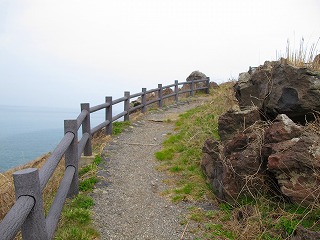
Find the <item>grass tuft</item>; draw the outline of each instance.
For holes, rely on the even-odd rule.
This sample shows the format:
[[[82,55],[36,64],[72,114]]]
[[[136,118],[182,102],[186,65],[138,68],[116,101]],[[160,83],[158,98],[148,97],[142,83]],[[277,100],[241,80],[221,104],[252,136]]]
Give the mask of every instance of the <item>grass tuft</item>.
[[[128,128],[131,124],[129,121],[120,121],[122,122],[118,121],[120,122],[113,122],[112,129],[112,133],[115,137],[116,136],[123,132],[124,129]]]
[[[318,38],[317,42],[313,43],[310,45],[306,43],[304,38],[302,37],[299,43],[299,45],[297,49],[295,45],[296,44],[291,45],[291,43],[289,39],[287,41],[286,52],[285,56],[280,53],[280,57],[282,57],[286,58],[289,63],[297,67],[306,67],[313,70],[318,71],[320,71],[320,62],[314,62],[314,59],[319,52],[317,48],[318,48],[318,44],[320,40],[320,38]],[[279,57],[278,55],[277,58]]]

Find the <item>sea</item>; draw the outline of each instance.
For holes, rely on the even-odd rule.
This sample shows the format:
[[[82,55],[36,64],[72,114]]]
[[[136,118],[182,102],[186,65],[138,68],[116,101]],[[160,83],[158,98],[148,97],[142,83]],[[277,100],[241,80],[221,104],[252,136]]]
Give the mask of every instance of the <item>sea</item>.
[[[38,157],[55,149],[55,148],[62,138],[64,134],[64,119],[76,119],[80,112],[80,110],[73,109],[59,108],[34,107],[16,106],[6,106],[0,105],[0,172],[3,172],[14,167],[30,162]],[[105,117],[103,109],[91,114],[91,127],[94,127],[103,122]]]

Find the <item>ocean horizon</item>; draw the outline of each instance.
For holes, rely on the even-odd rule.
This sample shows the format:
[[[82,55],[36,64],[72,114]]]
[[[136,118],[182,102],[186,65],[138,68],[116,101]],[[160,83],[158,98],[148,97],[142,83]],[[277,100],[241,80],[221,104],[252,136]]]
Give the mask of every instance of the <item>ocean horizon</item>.
[[[25,164],[55,149],[55,148],[62,138],[64,134],[64,119],[76,119],[81,110],[64,108],[42,107],[16,106],[10,106],[0,105],[0,110],[1,114],[0,119],[0,172],[3,172],[15,167]],[[99,124],[104,121],[104,111],[102,110],[91,114],[91,128]]]

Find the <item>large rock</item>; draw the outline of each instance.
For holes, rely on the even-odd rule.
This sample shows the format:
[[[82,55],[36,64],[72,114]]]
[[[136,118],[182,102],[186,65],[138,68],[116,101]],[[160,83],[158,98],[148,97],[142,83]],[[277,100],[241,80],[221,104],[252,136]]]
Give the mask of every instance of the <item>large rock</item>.
[[[207,76],[203,73],[199,71],[193,71],[186,79],[187,82],[191,81],[202,80],[207,80]],[[206,82],[195,83],[195,88],[198,88],[207,87],[207,86]],[[188,85],[188,86],[190,90],[189,83]],[[204,89],[203,91],[205,91]]]
[[[320,238],[320,232],[317,232],[311,231],[299,225],[294,232],[293,236],[292,236],[291,240],[319,240]]]
[[[269,127],[265,132],[265,143],[263,151],[267,158],[267,167],[268,171],[272,172],[277,181],[278,184],[283,195],[287,197],[293,202],[300,204],[307,205],[319,200],[320,192],[319,186],[320,184],[320,134],[309,128],[296,125],[285,115],[279,115],[276,122]]]
[[[224,194],[222,182],[223,166],[220,156],[220,143],[217,141],[213,139],[208,139],[205,143],[203,149],[202,148],[203,154],[203,155],[201,163],[201,167],[204,172],[206,175],[208,180],[213,187],[214,191],[216,195],[219,199],[225,199]]]
[[[256,123],[244,131],[235,135],[234,137],[223,146],[216,141],[211,140],[207,140],[203,149],[203,156],[201,165],[217,197],[222,200],[232,202],[234,201],[244,194],[256,194],[260,192],[264,182],[265,174],[264,175],[265,167],[262,163],[262,159],[260,154],[261,150],[261,146],[263,139],[263,129],[258,122]]]
[[[314,118],[313,112],[320,111],[320,72],[314,72],[306,68],[301,68],[295,67],[286,63],[285,58],[280,61],[272,62],[267,62],[253,71],[249,71],[248,73],[240,74],[239,80],[235,86],[236,96],[239,102],[240,108],[245,108],[249,106],[256,106],[263,112],[266,117],[272,120],[279,114],[284,113],[296,122],[305,122],[305,119],[309,120]]]
[[[257,121],[243,130],[237,132],[231,135],[229,139],[221,142],[213,141],[207,141],[203,149],[202,167],[206,174],[218,198],[227,201],[231,202],[243,195],[257,195],[265,192],[280,195],[294,203],[305,205],[319,201],[320,191],[319,187],[320,183],[320,142],[319,127],[301,126],[295,123],[285,115],[282,114],[277,116],[274,122],[268,123],[261,121]]]
[[[245,109],[238,111],[240,110],[230,110],[220,116],[218,120],[218,131],[220,138],[221,141],[229,140],[230,139],[236,134],[243,131],[248,127],[255,123],[257,121],[261,120],[260,115],[258,108],[254,107],[252,108]]]
[[[263,139],[263,133],[260,124],[256,124],[246,129],[243,133],[236,134],[231,141],[227,142],[223,150],[224,171],[223,176],[223,187],[225,200],[231,202],[243,195],[257,195],[263,191],[265,179],[265,169],[260,152],[261,152],[261,148]]]
[[[203,73],[197,70],[198,71],[193,71],[186,79],[186,81],[203,80],[206,80],[207,78],[207,76]]]
[[[275,62],[267,62],[257,68],[250,68],[248,72],[239,75],[239,80],[235,86],[236,96],[239,102],[240,110],[231,110],[220,116],[218,122],[218,131],[222,142],[207,142],[203,150],[202,166],[218,198],[224,201],[233,201],[243,195],[258,195],[262,192],[277,195],[294,203],[305,205],[314,204],[320,204],[320,124],[319,119],[310,125],[310,120],[316,120],[316,113],[320,113],[320,73],[304,68],[297,68],[288,64],[285,58]]]

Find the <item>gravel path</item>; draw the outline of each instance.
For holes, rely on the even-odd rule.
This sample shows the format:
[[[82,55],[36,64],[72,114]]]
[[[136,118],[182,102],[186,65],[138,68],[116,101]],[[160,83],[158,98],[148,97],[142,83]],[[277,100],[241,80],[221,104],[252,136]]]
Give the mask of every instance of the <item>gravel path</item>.
[[[95,201],[94,212],[94,223],[101,235],[101,239],[112,239],[116,240],[123,239],[164,239],[168,240],[173,239],[194,239],[193,235],[187,231],[183,232],[185,227],[179,223],[183,219],[188,207],[186,203],[175,204],[161,195],[161,192],[166,189],[166,185],[162,181],[169,177],[165,174],[154,169],[158,164],[154,156],[155,152],[161,150],[161,144],[169,133],[174,133],[174,123],[171,122],[176,120],[180,114],[203,103],[207,98],[198,98],[190,102],[185,102],[152,112],[149,112],[133,123],[131,127],[117,137],[113,138],[112,142],[104,148],[103,154],[105,161],[101,166],[98,174],[103,180],[99,183],[94,191],[93,196]]]

